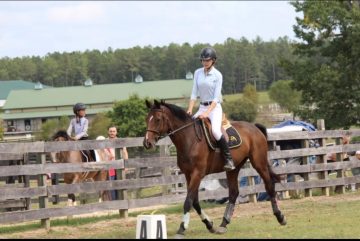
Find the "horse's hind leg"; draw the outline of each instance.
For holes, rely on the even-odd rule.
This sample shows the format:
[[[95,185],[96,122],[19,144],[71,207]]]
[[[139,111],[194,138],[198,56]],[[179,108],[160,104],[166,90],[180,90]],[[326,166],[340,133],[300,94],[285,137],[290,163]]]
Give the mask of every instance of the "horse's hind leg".
[[[213,227],[213,223],[212,221],[207,215],[204,211],[204,210],[201,209],[198,196],[198,191],[194,200],[193,205],[193,206],[196,211],[200,217],[202,221],[206,226],[210,233],[215,233],[216,231]]]
[[[272,205],[273,213],[276,217],[278,221],[281,225],[286,225],[286,221],[284,216],[281,212],[278,206],[277,200],[276,198],[275,183],[280,181],[280,178],[272,171],[271,167],[268,163],[267,159],[267,155],[265,155],[261,157],[257,156],[250,157],[250,162],[251,160],[252,165],[257,171],[263,180],[265,185],[265,188],[267,192],[270,197],[271,205]]]
[[[230,222],[235,208],[235,204],[238,196],[239,195],[238,182],[238,174],[240,169],[239,165],[235,170],[228,172],[226,172],[227,176],[228,183],[229,189],[229,201],[225,210],[222,222],[218,230],[217,229],[217,233],[222,234],[228,231],[226,227]]]

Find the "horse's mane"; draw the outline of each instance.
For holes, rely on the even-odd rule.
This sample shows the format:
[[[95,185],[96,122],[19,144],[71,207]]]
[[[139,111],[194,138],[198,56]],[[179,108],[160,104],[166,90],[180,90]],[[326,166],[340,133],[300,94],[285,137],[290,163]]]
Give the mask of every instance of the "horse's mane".
[[[72,138],[68,135],[66,131],[62,130],[59,130],[58,132],[53,135],[52,140],[54,140],[60,137],[61,137],[67,140],[72,140]]]
[[[173,104],[167,103],[166,104],[164,100],[162,100],[160,104],[168,108],[174,116],[178,118],[183,121],[190,120],[191,120],[191,116],[187,114],[185,110],[184,110],[180,107]]]

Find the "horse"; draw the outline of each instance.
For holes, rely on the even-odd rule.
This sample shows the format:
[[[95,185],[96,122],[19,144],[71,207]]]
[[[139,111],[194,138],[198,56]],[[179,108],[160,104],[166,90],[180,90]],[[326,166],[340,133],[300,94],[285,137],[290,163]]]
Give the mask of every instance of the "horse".
[[[177,149],[177,165],[185,176],[187,185],[187,195],[183,207],[183,218],[175,238],[180,238],[184,237],[186,229],[188,229],[190,221],[190,213],[191,207],[193,207],[210,233],[215,233],[222,234],[227,232],[227,226],[230,222],[235,206],[236,200],[239,194],[238,183],[238,175],[241,168],[248,158],[253,166],[264,181],[265,188],[270,198],[273,213],[281,225],[286,225],[286,221],[284,216],[278,206],[275,188],[275,183],[280,182],[280,176],[274,173],[268,161],[267,153],[268,151],[266,128],[260,124],[254,124],[243,121],[234,121],[230,123],[241,135],[243,141],[241,145],[230,150],[236,169],[226,172],[229,191],[229,201],[225,210],[221,225],[217,228],[214,228],[214,224],[206,213],[200,207],[198,191],[200,183],[203,177],[209,174],[222,172],[225,160],[221,153],[212,150],[207,143],[202,130],[201,130],[199,121],[195,120],[181,108],[173,104],[167,103],[163,100],[159,101],[155,99],[153,104],[146,100],[146,105],[149,111],[146,117],[146,124],[147,128],[143,142],[143,146],[147,149],[154,148],[157,141],[164,137],[169,136]]]
[[[83,182],[87,180],[94,181],[106,181],[108,178],[108,171],[106,170],[104,171],[100,171],[84,172],[64,173],[64,182],[67,184],[73,184]],[[83,163],[82,156],[84,155],[82,151],[76,150],[78,151],[62,151],[55,153],[51,153],[52,161],[56,163]],[[65,130],[60,130],[52,136],[52,141],[74,141],[74,139],[69,136]],[[68,206],[76,206],[75,194],[70,193],[72,194],[68,194]],[[99,202],[104,201],[102,200],[107,200],[107,191],[100,191],[99,196]]]

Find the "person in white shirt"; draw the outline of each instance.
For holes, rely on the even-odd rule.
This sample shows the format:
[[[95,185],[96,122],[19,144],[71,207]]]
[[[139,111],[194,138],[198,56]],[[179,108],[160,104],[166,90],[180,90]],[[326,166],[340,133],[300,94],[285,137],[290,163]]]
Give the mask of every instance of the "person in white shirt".
[[[199,95],[200,99],[200,106],[198,111],[194,114],[193,118],[198,118],[202,119],[209,118],[212,125],[212,132],[216,140],[218,145],[221,149],[226,161],[224,168],[225,171],[230,171],[235,169],[234,163],[229,150],[228,144],[221,131],[222,119],[223,113],[221,104],[222,100],[221,94],[223,78],[221,72],[214,67],[217,58],[215,49],[207,47],[202,49],[200,55],[200,59],[203,67],[196,70],[194,74],[194,83],[187,113],[191,115],[196,100]]]

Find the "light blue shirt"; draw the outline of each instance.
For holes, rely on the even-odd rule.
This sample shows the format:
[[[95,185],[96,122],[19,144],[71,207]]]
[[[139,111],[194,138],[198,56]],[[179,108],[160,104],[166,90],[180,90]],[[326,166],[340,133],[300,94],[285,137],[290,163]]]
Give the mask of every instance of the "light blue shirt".
[[[203,102],[216,101],[214,102],[221,103],[222,101],[222,97],[221,93],[223,78],[222,79],[222,74],[213,66],[211,70],[206,74],[205,73],[204,68],[200,68],[195,71],[194,76],[194,80],[192,92],[191,97],[192,100],[196,100],[198,96],[200,97],[200,101]]]
[[[83,137],[88,137],[87,130],[88,132],[88,121],[85,117],[81,117],[83,118],[80,118],[80,122],[78,124],[75,117],[70,122],[67,132],[70,137],[73,131],[77,140],[78,140]]]

